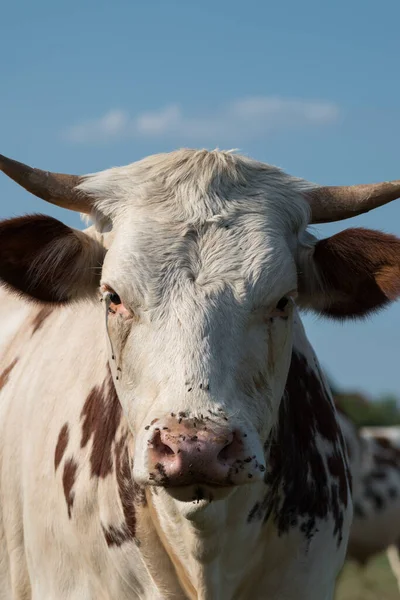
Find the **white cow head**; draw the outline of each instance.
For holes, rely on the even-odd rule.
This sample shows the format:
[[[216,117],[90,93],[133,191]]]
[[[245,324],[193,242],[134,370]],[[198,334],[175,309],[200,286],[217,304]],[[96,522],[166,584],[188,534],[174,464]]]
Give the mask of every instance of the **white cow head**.
[[[110,362],[118,396],[136,440],[134,476],[139,483],[169,487],[177,494],[191,485],[204,484],[220,489],[263,479],[264,445],[274,424],[285,385],[292,351],[292,331],[297,304],[336,318],[357,317],[377,309],[400,294],[400,240],[374,231],[351,229],[319,242],[306,231],[307,223],[344,219],[400,196],[400,182],[347,188],[319,188],[287,175],[277,168],[226,152],[185,150],[151,157],[134,164],[83,177],[45,173],[0,156],[2,170],[32,192],[46,200],[90,215],[96,225],[85,232],[74,230],[47,216],[31,216],[8,220],[0,224],[0,278],[8,286],[40,302],[59,304],[103,299],[106,336],[109,344]],[[82,303],[82,320],[91,305]]]

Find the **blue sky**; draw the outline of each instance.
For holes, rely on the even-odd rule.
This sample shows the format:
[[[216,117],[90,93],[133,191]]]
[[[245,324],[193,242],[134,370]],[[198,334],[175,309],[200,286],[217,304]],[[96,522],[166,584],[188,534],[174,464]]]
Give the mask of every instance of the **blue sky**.
[[[400,89],[398,31],[400,4],[394,0],[379,2],[350,0],[327,3],[291,0],[271,3],[260,0],[204,0],[200,3],[180,0],[136,2],[94,0],[61,2],[16,0],[3,5],[0,26],[1,71],[0,120],[1,153],[45,169],[81,174],[128,163],[152,153],[174,149],[181,146],[235,148],[258,159],[280,166],[290,173],[323,184],[353,184],[400,178]],[[340,325],[310,317],[305,318],[306,329],[321,361],[337,384],[371,394],[393,393],[400,396],[400,366],[399,355],[400,303],[371,319],[355,324]],[[31,212],[46,212],[73,226],[79,226],[78,216],[44,204],[1,176],[0,181],[0,218]],[[317,230],[321,237],[354,225],[380,229],[400,236],[400,201],[367,215],[335,225],[320,226]]]

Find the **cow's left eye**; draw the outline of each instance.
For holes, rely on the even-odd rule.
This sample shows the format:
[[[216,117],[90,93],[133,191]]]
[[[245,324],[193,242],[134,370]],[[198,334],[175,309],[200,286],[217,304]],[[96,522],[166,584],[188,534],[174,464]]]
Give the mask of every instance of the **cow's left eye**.
[[[276,310],[279,311],[284,311],[288,304],[289,300],[289,299],[286,295],[279,300],[279,301],[276,306]]]
[[[286,295],[281,298],[277,303],[274,308],[269,314],[269,318],[284,318],[288,317],[289,314],[290,302],[291,295]]]
[[[115,305],[116,306],[120,305],[122,303],[120,298],[118,294],[115,292],[111,292],[110,291],[109,296],[110,303]]]

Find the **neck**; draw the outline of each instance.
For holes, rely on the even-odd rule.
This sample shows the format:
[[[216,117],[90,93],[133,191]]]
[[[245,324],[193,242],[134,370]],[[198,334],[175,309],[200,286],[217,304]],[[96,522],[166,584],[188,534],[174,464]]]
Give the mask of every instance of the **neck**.
[[[235,591],[243,585],[244,572],[248,578],[250,570],[256,563],[254,553],[261,534],[261,522],[249,523],[249,515],[255,503],[265,492],[265,485],[261,483],[234,489],[225,501],[214,501],[207,505],[200,505],[175,500],[164,490],[155,491],[147,490],[147,497],[154,527],[174,567],[180,583],[188,598],[198,600],[219,598],[233,596]]]

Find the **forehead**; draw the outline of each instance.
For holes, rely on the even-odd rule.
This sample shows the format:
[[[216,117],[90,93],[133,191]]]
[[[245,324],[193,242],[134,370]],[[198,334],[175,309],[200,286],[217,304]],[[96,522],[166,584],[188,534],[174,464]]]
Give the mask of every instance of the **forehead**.
[[[111,219],[113,224],[114,238],[105,267],[115,275],[140,276],[143,282],[153,281],[173,271],[176,277],[186,275],[205,285],[222,280],[232,286],[260,282],[268,275],[268,285],[283,279],[293,280],[294,268],[291,252],[298,233],[307,224],[308,208],[301,194],[310,184],[287,175],[278,169],[228,152],[183,150],[173,153],[154,156],[128,166],[109,170],[87,178],[82,187],[97,196],[99,213]]]
[[[272,219],[275,215],[290,228],[298,228],[308,221],[310,212],[307,204],[302,196],[302,192],[315,187],[308,182],[291,176],[276,167],[229,152],[198,150],[182,150],[165,154],[155,155],[123,167],[118,167],[87,176],[79,187],[96,198],[99,212],[115,221],[124,216],[130,208],[145,216],[152,213],[165,221],[201,222],[227,212],[232,215],[236,212],[259,212]]]

